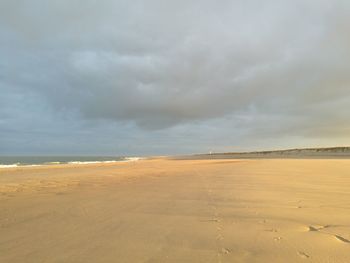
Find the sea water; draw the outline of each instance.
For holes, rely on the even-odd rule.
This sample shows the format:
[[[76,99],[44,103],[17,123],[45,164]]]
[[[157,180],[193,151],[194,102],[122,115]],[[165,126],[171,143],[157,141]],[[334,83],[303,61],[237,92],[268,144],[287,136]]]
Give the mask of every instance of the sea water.
[[[6,168],[22,166],[35,166],[46,165],[69,164],[79,164],[100,163],[108,163],[126,161],[135,161],[141,159],[138,157],[131,157],[109,156],[0,156],[0,168]]]

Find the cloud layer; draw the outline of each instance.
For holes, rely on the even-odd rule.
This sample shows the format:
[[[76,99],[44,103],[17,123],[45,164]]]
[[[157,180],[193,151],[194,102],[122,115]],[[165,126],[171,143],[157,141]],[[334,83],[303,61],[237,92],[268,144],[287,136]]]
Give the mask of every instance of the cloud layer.
[[[342,144],[349,138],[350,94],[350,40],[348,33],[350,4],[346,1],[273,1],[184,1],[169,2],[159,1],[84,1],[80,0],[60,1],[5,1],[0,2],[0,88],[1,92],[0,103],[0,153],[58,153],[72,152],[70,145],[85,136],[91,147],[79,142],[74,148],[77,152],[88,153],[114,153],[130,152],[155,153],[190,152],[211,149],[226,149],[233,145],[243,149],[251,148],[309,145]],[[104,142],[96,138],[88,139],[94,133],[106,138]],[[140,149],[132,143],[139,142]]]

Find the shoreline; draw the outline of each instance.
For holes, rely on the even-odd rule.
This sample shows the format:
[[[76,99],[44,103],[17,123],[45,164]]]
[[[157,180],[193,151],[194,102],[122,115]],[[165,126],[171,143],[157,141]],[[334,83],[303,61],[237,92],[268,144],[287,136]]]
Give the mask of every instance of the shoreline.
[[[123,159],[119,160],[99,161],[79,161],[59,162],[53,162],[38,164],[22,164],[18,163],[10,164],[0,164],[0,171],[3,169],[13,169],[18,168],[22,169],[24,168],[43,167],[50,167],[61,166],[65,165],[70,166],[92,165],[93,164],[97,165],[106,164],[113,164],[127,162],[134,162],[147,159],[148,158],[140,157],[126,157]]]

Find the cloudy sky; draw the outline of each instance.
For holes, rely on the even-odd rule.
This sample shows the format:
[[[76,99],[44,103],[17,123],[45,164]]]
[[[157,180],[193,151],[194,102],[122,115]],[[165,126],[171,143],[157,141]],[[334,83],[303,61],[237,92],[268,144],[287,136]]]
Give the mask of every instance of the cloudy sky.
[[[130,155],[173,154],[218,151],[230,151],[298,147],[348,145],[350,140],[350,2],[346,0],[239,0],[205,1],[179,0],[175,1],[153,0],[0,0],[0,155],[32,154],[79,154]]]

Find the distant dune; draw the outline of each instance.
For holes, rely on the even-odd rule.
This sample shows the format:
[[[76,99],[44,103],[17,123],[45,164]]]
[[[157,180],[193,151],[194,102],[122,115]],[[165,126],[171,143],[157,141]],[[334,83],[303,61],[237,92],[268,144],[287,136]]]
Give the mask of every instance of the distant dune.
[[[209,154],[198,154],[186,156],[179,156],[175,158],[180,159],[220,159],[251,158],[350,158],[350,147],[330,147],[326,148],[301,148],[281,150],[262,151],[242,152],[213,153]]]

